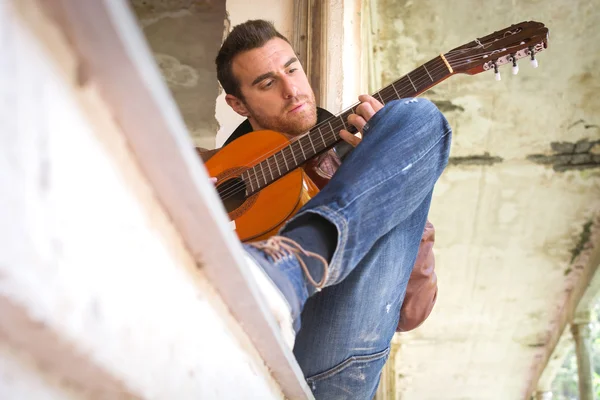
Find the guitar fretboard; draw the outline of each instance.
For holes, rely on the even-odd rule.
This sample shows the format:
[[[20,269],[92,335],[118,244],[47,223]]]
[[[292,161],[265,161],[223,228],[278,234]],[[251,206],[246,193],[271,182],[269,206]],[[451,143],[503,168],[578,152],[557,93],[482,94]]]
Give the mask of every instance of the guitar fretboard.
[[[297,168],[310,159],[324,152],[340,141],[339,130],[344,129],[356,134],[356,128],[347,123],[348,116],[354,113],[356,105],[338,115],[326,119],[286,146],[240,174],[246,185],[246,197],[250,196],[291,171]],[[452,74],[441,55],[424,64],[377,92],[372,96],[383,104],[399,99],[417,96],[448,77]]]

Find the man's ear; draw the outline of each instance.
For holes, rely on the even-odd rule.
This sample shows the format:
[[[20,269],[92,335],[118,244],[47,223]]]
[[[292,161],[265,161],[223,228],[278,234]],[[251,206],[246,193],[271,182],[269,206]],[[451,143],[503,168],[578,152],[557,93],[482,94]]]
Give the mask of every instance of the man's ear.
[[[230,94],[226,94],[225,99],[226,103],[237,113],[242,116],[247,117],[250,115],[248,110],[243,101],[242,101],[238,98]]]

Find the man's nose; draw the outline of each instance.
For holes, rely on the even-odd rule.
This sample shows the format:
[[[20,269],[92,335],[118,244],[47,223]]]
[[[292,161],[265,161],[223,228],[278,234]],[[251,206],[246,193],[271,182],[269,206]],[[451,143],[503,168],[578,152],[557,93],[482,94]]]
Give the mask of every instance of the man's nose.
[[[298,89],[297,87],[292,80],[287,77],[283,79],[283,92],[284,98],[288,99],[294,97],[296,97],[298,93]]]

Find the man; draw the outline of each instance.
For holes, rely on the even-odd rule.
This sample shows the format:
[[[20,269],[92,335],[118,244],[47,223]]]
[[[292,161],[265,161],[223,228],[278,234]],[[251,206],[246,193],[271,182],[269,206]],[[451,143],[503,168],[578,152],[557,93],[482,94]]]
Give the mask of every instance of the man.
[[[347,121],[362,133],[362,140],[343,129],[339,135],[354,147],[342,164],[332,151],[314,161],[308,171],[314,177],[326,178],[321,191],[287,223],[278,235],[265,241],[244,245],[252,269],[261,271],[258,276],[264,289],[284,299],[296,334],[294,353],[316,398],[371,399],[377,387],[380,373],[389,353],[389,344],[395,331],[413,329],[427,317],[433,305],[437,291],[432,261],[433,227],[426,222],[434,185],[447,163],[450,145],[451,130],[446,120],[433,104],[423,99],[404,99],[383,105],[369,95],[359,96],[360,105]],[[258,20],[236,26],[226,39],[216,59],[218,78],[225,91],[228,106],[247,119],[234,133],[234,138],[250,131],[268,129],[282,132],[291,139],[304,133],[328,113],[317,108],[314,95],[307,78],[290,44],[270,23]]]

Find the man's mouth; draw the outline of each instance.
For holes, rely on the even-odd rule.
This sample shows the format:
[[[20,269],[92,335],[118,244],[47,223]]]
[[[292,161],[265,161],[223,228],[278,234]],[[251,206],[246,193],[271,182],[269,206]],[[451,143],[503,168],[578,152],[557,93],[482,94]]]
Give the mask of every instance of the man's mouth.
[[[287,112],[292,113],[298,112],[303,109],[306,103],[303,103],[296,105]]]

